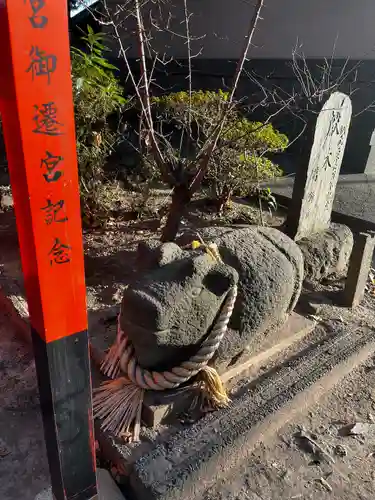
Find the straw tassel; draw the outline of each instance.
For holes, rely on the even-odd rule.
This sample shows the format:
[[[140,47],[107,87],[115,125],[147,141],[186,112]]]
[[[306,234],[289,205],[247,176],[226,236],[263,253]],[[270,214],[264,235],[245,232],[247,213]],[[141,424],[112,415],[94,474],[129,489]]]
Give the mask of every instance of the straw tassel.
[[[207,402],[208,406],[214,409],[222,408],[228,406],[230,399],[219,375],[215,368],[211,367],[207,365],[199,372],[198,377],[199,382],[201,385],[201,390],[204,400]]]
[[[117,333],[115,342],[106,354],[100,366],[101,372],[109,378],[116,379],[120,374],[120,359],[127,342],[126,337],[120,327],[120,314],[117,323]]]
[[[136,385],[124,376],[115,380],[104,382],[99,388],[94,390],[93,408],[95,417],[102,420],[101,426],[104,431],[108,431],[129,441],[139,441],[140,428],[141,422],[141,414],[144,396],[144,390]]]

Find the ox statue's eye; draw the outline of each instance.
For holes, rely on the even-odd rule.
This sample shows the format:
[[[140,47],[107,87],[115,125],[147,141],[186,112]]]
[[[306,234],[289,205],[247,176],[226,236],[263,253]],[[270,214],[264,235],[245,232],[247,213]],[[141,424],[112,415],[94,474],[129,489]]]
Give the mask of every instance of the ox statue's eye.
[[[201,288],[199,287],[193,287],[191,292],[191,296],[194,297],[200,296],[199,295],[201,291]]]

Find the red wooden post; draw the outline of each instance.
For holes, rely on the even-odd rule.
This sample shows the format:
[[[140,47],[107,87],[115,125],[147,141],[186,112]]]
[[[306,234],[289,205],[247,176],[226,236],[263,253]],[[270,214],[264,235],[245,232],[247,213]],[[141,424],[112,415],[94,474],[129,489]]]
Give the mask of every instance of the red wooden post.
[[[53,492],[56,500],[91,499],[97,495],[91,396],[91,385],[88,349],[87,321],[82,240],[69,51],[67,4],[66,0],[0,0],[0,61],[0,106],[15,209],[26,292],[28,301],[46,442]]]

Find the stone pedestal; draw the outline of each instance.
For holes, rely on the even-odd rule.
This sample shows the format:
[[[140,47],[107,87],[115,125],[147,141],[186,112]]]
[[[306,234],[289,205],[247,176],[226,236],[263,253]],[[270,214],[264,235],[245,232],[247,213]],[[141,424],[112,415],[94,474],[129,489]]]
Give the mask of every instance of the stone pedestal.
[[[329,228],[325,230],[302,239],[297,242],[300,247],[304,257],[304,279],[313,282],[318,282],[325,278],[336,279],[345,276],[348,268],[348,265],[353,245],[353,233],[347,226],[339,224],[331,224]]]

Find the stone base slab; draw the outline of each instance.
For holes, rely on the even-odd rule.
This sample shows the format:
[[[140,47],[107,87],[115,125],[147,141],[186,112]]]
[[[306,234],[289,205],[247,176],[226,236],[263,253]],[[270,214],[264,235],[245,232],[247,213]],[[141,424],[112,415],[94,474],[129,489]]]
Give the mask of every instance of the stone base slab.
[[[201,497],[204,492],[217,481],[223,471],[235,466],[249,455],[256,446],[270,437],[299,413],[304,412],[352,370],[375,353],[375,343],[372,330],[365,328],[347,331],[341,327],[325,338],[314,344],[248,383],[239,385],[232,397],[232,403],[228,408],[208,414],[199,420],[191,423],[180,423],[173,426],[161,426],[156,430],[143,429],[141,443],[128,445],[115,440],[110,436],[97,432],[102,451],[121,468],[130,494],[134,499],[151,500],[190,500]]]

